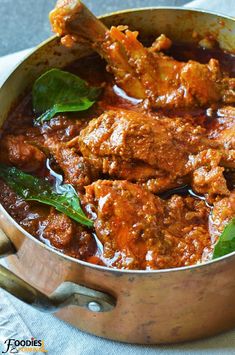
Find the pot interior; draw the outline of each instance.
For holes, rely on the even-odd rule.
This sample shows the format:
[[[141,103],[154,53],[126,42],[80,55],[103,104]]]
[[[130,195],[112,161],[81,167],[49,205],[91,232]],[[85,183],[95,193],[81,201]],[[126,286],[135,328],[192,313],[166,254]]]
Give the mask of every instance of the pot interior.
[[[151,37],[153,39],[163,33],[176,42],[190,43],[196,42],[200,38],[211,35],[217,40],[220,47],[224,50],[231,51],[235,50],[235,21],[231,19],[222,17],[217,15],[199,11],[169,8],[156,8],[154,9],[142,9],[138,10],[121,12],[105,16],[102,19],[108,27],[121,24],[129,26],[131,30],[138,30],[142,39]],[[3,85],[0,91],[0,127],[2,126],[10,111],[14,105],[27,90],[30,90],[34,81],[40,74],[53,67],[61,68],[80,58],[90,54],[91,50],[86,45],[78,45],[72,49],[65,48],[61,44],[59,38],[53,37],[42,44],[17,67]]]
[[[151,8],[147,9],[131,10],[107,15],[101,18],[108,27],[121,24],[128,25],[131,30],[138,30],[141,34],[141,38],[151,37],[154,38],[163,33],[176,42],[193,43],[204,37],[209,35],[216,39],[220,47],[225,51],[235,52],[235,21],[232,19],[201,11],[175,8]],[[0,118],[0,127],[16,102],[32,85],[33,81],[43,72],[53,67],[61,68],[75,60],[91,53],[90,49],[84,45],[78,45],[72,49],[65,48],[60,44],[60,40],[55,36],[38,46],[33,53],[26,58],[13,72],[3,85],[0,91],[0,103],[1,107]]]

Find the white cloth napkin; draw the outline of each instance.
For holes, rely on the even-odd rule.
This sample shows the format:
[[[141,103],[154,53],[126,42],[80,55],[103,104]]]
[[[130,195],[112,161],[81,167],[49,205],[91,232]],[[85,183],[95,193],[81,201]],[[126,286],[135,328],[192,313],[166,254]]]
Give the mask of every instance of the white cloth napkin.
[[[4,349],[3,344],[6,339],[12,336],[17,339],[31,338],[42,339],[45,341],[45,346],[49,354],[58,355],[114,355],[118,354],[127,355],[149,355],[153,354],[166,355],[172,354],[189,355],[198,354],[196,355],[215,354],[222,355],[235,354],[235,330],[213,338],[195,342],[177,345],[153,346],[142,346],[126,344],[110,341],[87,334],[59,320],[52,315],[41,313],[22,303],[11,296],[0,290],[0,351]],[[202,0],[198,0],[190,3],[187,7],[208,9],[229,14],[230,16],[235,15],[235,0],[212,0],[208,1]],[[0,58],[0,87],[11,69],[18,64],[31,50],[26,50]]]

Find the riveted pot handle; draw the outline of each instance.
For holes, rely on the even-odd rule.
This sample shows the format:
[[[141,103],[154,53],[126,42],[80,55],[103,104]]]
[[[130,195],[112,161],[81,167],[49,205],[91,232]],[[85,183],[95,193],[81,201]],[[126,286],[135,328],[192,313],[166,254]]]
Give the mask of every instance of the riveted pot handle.
[[[112,310],[115,307],[116,303],[115,299],[111,296],[105,293],[98,291],[70,282],[65,282],[58,287],[55,292],[49,296],[45,295],[29,284],[1,265],[0,266],[0,287],[12,295],[26,303],[44,312],[55,312],[64,307],[71,305],[78,306],[89,309],[90,311],[97,312],[104,312]],[[0,258],[15,253],[13,245],[1,229],[0,230]]]

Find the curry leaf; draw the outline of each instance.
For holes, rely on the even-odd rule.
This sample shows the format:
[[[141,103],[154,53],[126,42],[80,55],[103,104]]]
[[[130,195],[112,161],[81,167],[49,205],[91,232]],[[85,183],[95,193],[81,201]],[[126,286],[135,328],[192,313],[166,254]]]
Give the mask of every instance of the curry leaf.
[[[231,222],[226,226],[223,232],[219,238],[215,246],[213,254],[213,259],[223,256],[232,252],[235,251],[235,218],[233,218]]]
[[[16,193],[21,197],[27,200],[37,201],[47,205],[53,206],[57,210],[65,214],[74,220],[80,223],[89,227],[93,227],[93,222],[87,218],[83,211],[81,207],[79,198],[74,188],[69,184],[60,185],[55,187],[47,181],[33,176],[25,173],[19,170],[14,167],[8,167],[0,164],[0,176],[12,189]]]
[[[38,114],[42,115],[35,120],[36,123],[41,123],[49,120],[54,117],[57,113],[83,111],[89,109],[95,102],[101,91],[101,89],[96,87],[91,87],[83,80],[77,76],[71,73],[57,69],[51,69],[39,77],[35,82],[33,88],[33,105],[34,111]]]

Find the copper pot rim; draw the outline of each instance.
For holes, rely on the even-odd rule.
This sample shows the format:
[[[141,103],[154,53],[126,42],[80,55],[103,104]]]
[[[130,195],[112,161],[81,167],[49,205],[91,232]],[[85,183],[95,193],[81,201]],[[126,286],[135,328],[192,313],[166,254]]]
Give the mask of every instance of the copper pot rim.
[[[189,271],[197,269],[201,269],[204,267],[213,265],[218,263],[222,263],[224,260],[231,259],[235,256],[235,251],[219,258],[202,263],[193,265],[174,268],[151,270],[134,270],[118,269],[94,264],[71,257],[52,247],[47,245],[29,233],[17,223],[0,203],[0,212],[4,213],[11,222],[14,227],[16,228],[33,242],[52,253],[56,254],[66,261],[81,264],[79,265],[100,271],[117,274],[138,275],[166,274],[174,272],[180,272]],[[100,19],[104,19],[112,16],[134,12],[138,12],[158,10],[172,10],[182,12],[193,12],[199,14],[205,14],[220,17],[223,19],[230,20],[235,22],[235,18],[219,12],[205,10],[191,7],[187,8],[175,6],[156,6],[152,7],[146,7],[125,9],[105,14],[98,17]],[[0,87],[0,91],[13,74],[17,71],[19,66],[30,58],[30,56],[35,54],[38,50],[56,39],[57,35],[53,35],[35,47],[35,48],[13,67],[9,74]]]
[[[150,7],[131,8],[112,12],[102,15],[98,16],[99,19],[102,19],[107,18],[111,16],[121,14],[125,14],[131,12],[138,12],[156,10],[176,10],[180,12],[195,12],[199,14],[203,13],[204,14],[213,15],[217,17],[219,17],[230,20],[235,21],[235,17],[229,16],[223,13],[222,13],[215,11],[211,11],[198,8],[190,7],[170,6],[148,6]],[[52,36],[55,37],[57,36]]]

